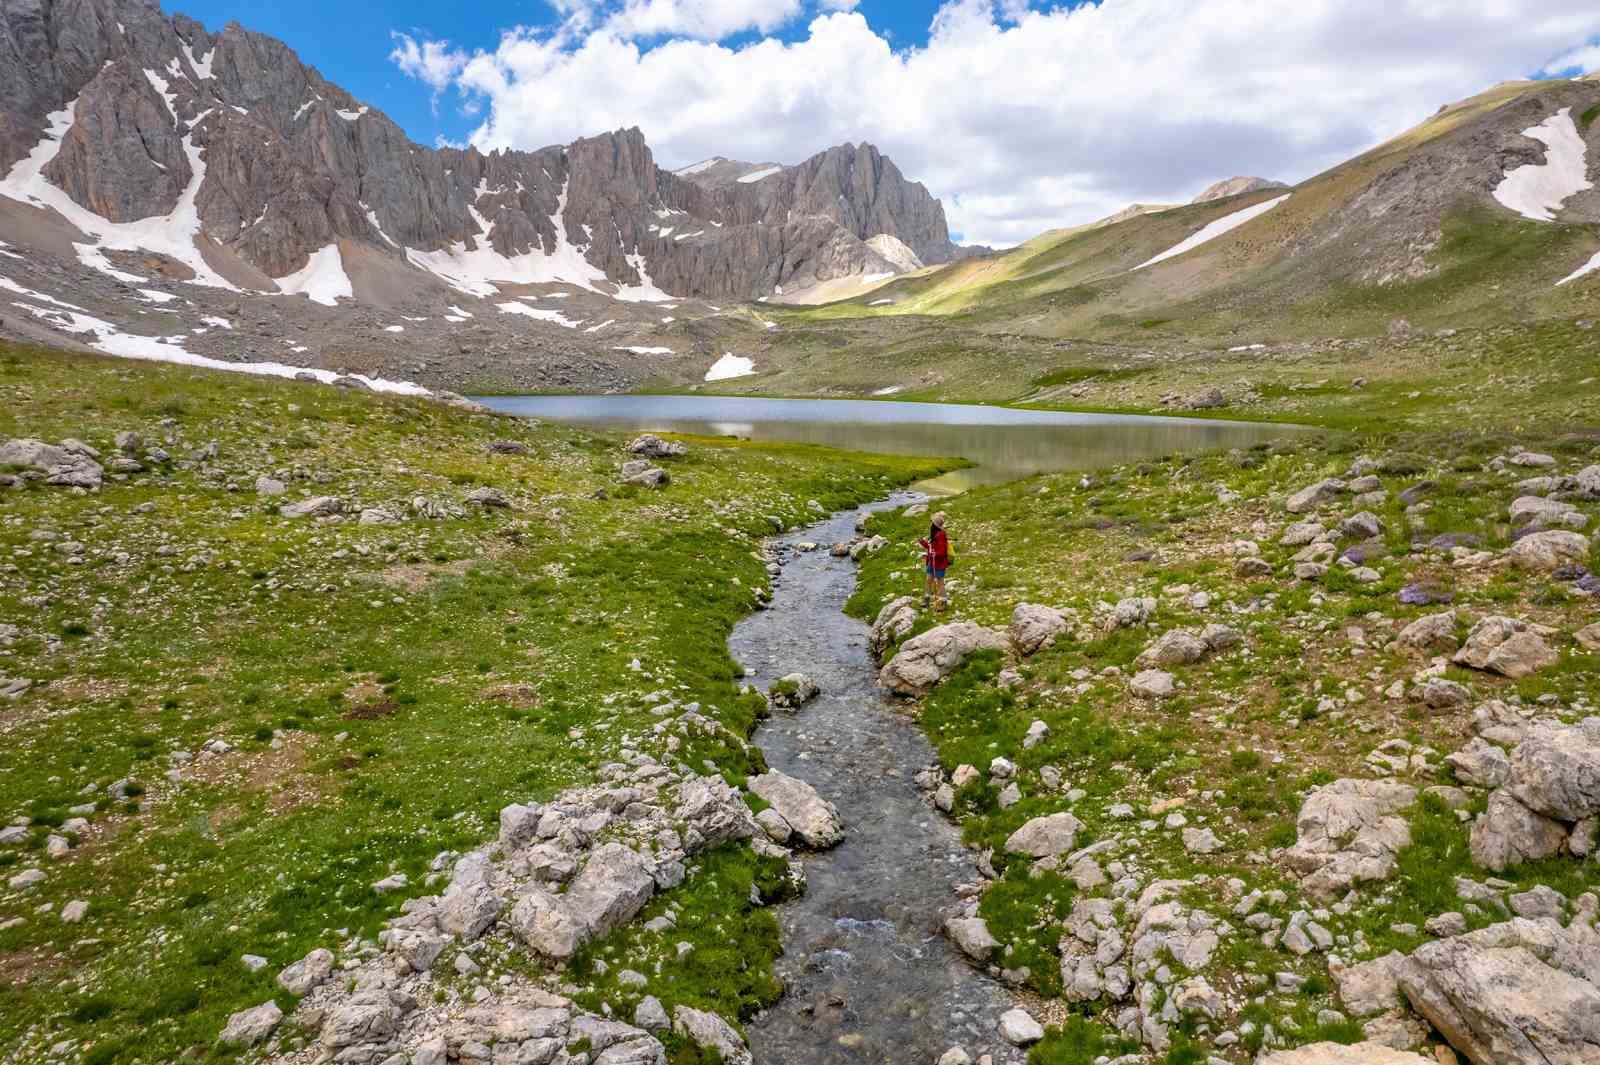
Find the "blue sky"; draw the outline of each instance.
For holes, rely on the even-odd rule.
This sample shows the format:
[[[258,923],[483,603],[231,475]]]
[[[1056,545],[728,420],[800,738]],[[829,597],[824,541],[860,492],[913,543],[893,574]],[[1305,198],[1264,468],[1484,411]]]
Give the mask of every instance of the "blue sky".
[[[231,18],[283,40],[326,76],[391,116],[418,142],[533,149],[632,125],[643,129],[658,164],[674,169],[717,154],[754,162],[795,163],[836,144],[871,141],[942,201],[956,239],[1003,247],[1050,228],[1092,221],[1134,203],[1181,204],[1217,180],[1244,174],[1298,183],[1503,80],[1600,70],[1600,5],[1591,0],[757,0],[517,0],[447,4],[405,0],[280,0],[269,6],[234,0],[164,0],[216,30]]]
[[[165,0],[166,11],[190,15],[215,32],[231,20],[286,42],[307,62],[363,101],[378,106],[420,143],[432,144],[440,137],[461,142],[482,120],[482,116],[465,114],[459,99],[443,98],[435,108],[429,88],[403,75],[388,58],[393,46],[391,31],[406,32],[419,39],[448,40],[453,46],[470,51],[495,49],[503,31],[519,26],[555,28],[562,19],[546,0],[497,0],[491,3],[443,3],[426,0],[278,0],[268,5],[242,0]],[[876,30],[900,47],[926,44],[930,22],[939,5],[935,0],[863,0],[855,6]],[[805,35],[808,18],[803,16],[769,35],[792,41]],[[730,47],[749,43],[762,35],[749,31],[723,39]]]

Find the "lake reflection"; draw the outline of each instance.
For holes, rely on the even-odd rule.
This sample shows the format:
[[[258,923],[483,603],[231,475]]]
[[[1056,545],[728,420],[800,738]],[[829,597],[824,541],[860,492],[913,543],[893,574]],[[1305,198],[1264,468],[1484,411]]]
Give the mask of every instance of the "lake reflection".
[[[1037,411],[987,406],[856,400],[799,400],[744,397],[619,395],[479,397],[479,401],[504,413],[575,423],[601,429],[739,436],[759,440],[813,443],[860,451],[965,458],[976,465],[918,486],[934,493],[956,493],[977,485],[1000,483],[1037,473],[1092,468],[1158,457],[1176,452],[1247,446],[1300,430],[1292,426],[1148,416]]]

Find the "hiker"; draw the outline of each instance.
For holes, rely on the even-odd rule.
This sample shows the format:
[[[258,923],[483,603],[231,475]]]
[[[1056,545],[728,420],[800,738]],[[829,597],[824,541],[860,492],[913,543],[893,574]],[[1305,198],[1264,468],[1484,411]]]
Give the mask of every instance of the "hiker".
[[[946,572],[951,560],[948,535],[945,530],[946,514],[941,511],[932,515],[930,531],[927,538],[919,539],[918,543],[924,550],[924,559],[926,575],[926,584],[922,604],[926,608],[933,603],[940,612],[948,608],[945,580]]]

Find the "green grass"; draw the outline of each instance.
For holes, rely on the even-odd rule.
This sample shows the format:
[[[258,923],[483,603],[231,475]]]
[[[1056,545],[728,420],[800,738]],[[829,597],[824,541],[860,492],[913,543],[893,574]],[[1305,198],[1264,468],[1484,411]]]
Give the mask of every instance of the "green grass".
[[[0,722],[0,817],[35,816],[38,840],[79,802],[95,803],[90,834],[27,895],[0,891],[0,917],[29,916],[0,935],[0,958],[28,976],[0,983],[0,1054],[29,1060],[67,1036],[108,1063],[177,1059],[188,1047],[209,1046],[229,1013],[274,996],[273,974],[314,947],[374,934],[402,902],[369,886],[395,871],[421,886],[435,854],[473,847],[494,833],[499,808],[588,781],[619,746],[654,723],[642,694],[670,687],[743,736],[755,725],[761,700],[744,697],[724,640],[768,578],[753,551],[775,514],[791,525],[808,520],[812,498],[835,510],[943,468],[930,460],[845,454],[812,447],[694,439],[659,493],[617,486],[620,439],[298,383],[10,348],[0,363],[0,436],[78,437],[109,453],[115,431],[133,428],[181,461],[83,495],[37,486],[0,493],[0,554],[17,567],[0,586],[0,615],[22,621],[23,635],[0,655],[0,670],[38,683]],[[407,512],[413,496],[459,500],[471,484],[500,487],[516,509],[394,525],[292,523],[251,492],[257,472],[301,470],[287,498],[313,492]],[[749,973],[736,991],[686,973],[680,999],[720,1004],[760,999],[776,944],[764,912],[743,918],[740,935]],[[681,894],[738,906],[740,878],[757,873],[719,856]],[[694,766],[709,758],[734,783],[761,767],[738,748],[704,736],[678,753]],[[211,738],[235,745],[235,753],[196,761],[179,789],[166,782],[170,751],[196,752]],[[85,565],[67,565],[31,532],[45,529],[89,544]],[[89,899],[89,920],[69,931],[34,906]],[[186,455],[215,439],[217,478]],[[488,442],[519,440],[527,456],[490,455]],[[238,960],[246,952],[269,958],[267,971],[250,975]],[[112,801],[104,788],[126,778],[128,799]]]

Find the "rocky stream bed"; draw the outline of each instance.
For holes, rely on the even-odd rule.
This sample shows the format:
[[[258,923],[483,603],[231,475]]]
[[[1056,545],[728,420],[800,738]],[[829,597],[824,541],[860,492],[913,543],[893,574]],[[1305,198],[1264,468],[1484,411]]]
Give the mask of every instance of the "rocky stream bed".
[[[980,888],[981,878],[957,828],[924,801],[912,777],[937,759],[912,719],[879,689],[866,626],[842,612],[857,580],[854,563],[831,556],[825,545],[851,540],[858,514],[847,512],[785,536],[776,545],[785,564],[769,608],[742,621],[729,641],[733,655],[763,688],[790,672],[802,672],[816,682],[821,694],[792,713],[779,709],[755,737],[772,769],[808,781],[837,808],[847,833],[837,848],[806,858],[807,891],[779,911],[786,953],[780,965],[786,996],[749,1026],[756,1060],[773,1064],[934,1060],[954,1045],[1001,1062],[1021,1062],[1024,1056],[1000,1037],[995,1023],[1013,1004],[1010,994],[969,965],[940,931],[947,911]],[[910,500],[900,496],[872,510],[902,506]]]

